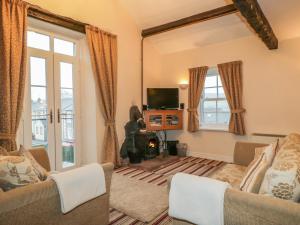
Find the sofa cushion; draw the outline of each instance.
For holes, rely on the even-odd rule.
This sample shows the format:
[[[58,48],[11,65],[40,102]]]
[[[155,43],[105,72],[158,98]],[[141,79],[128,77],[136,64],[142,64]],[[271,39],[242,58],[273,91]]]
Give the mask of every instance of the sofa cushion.
[[[23,156],[0,156],[0,187],[3,191],[7,191],[12,189],[30,184],[36,183],[40,181],[36,173],[35,173],[33,168],[29,159]]]
[[[24,156],[29,159],[31,163],[35,173],[36,173],[41,181],[43,181],[47,179],[48,175],[48,173],[45,168],[42,167],[36,160],[33,156],[30,151],[26,150],[21,144],[19,151],[20,155],[23,156]]]
[[[278,147],[279,139],[277,139],[277,140],[270,144],[266,146],[262,147],[255,148],[255,156],[254,160],[259,158],[263,153],[267,164],[270,166],[272,165],[274,159],[276,154],[278,151]],[[250,164],[248,167],[249,168]]]
[[[254,160],[253,161],[250,168],[247,168],[246,173],[242,180],[240,184],[240,190],[242,191],[254,193],[258,193],[265,174],[265,173],[269,166],[268,165],[265,155],[265,153],[264,152],[261,156]]]
[[[240,190],[243,191],[254,193],[258,193],[260,189],[261,184],[264,178],[266,171],[271,165],[275,155],[276,150],[278,143],[278,141],[277,141],[265,147],[256,148],[255,151],[255,156],[253,160],[249,165],[247,168],[246,173],[240,185]]]
[[[292,133],[286,136],[286,137],[279,141],[279,147],[278,151],[279,151],[285,148],[287,145],[292,144],[300,144],[300,134],[296,133]]]
[[[230,183],[233,188],[238,189],[242,179],[243,179],[247,167],[234,164],[226,164],[218,170],[216,171],[208,177],[215,179]]]
[[[296,134],[290,134],[284,141],[280,147],[271,167],[267,170],[261,187],[259,193],[266,195],[283,199],[290,200],[297,202],[300,200],[300,135]]]

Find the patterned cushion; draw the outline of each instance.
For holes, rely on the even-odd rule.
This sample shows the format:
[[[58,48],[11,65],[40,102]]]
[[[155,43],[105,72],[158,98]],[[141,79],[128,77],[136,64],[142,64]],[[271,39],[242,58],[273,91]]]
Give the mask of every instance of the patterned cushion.
[[[291,134],[285,139],[280,148],[275,158],[271,168],[268,169],[266,173],[261,187],[259,193],[262,194],[279,198],[283,199],[290,200],[297,202],[300,200],[300,135],[296,134]]]
[[[7,156],[8,154],[7,150],[5,148],[1,147],[0,148],[0,156]]]
[[[35,159],[32,154],[21,145],[19,151],[20,155],[23,156],[24,156],[29,159],[33,167],[34,171],[38,176],[41,181],[43,181],[47,179],[48,173],[45,168],[42,167]]]
[[[35,183],[40,182],[38,177],[34,171],[34,170],[30,162],[30,160],[23,156],[0,156],[0,187],[3,191],[7,191],[13,189],[17,187],[24,186],[26,185]]]
[[[247,167],[242,166],[234,164],[227,164],[212,174],[210,177],[215,179],[230,183],[233,188],[238,189],[239,189],[239,185],[245,173]]]
[[[258,193],[262,182],[266,171],[268,169],[268,165],[265,154],[264,152],[260,157],[256,159],[251,162],[251,167],[247,169],[246,175],[244,177],[240,185],[240,190],[242,191],[254,193]]]
[[[295,133],[291,133],[279,142],[279,149],[278,151],[282,150],[280,149],[285,149],[286,146],[292,144],[300,144],[300,134]]]
[[[265,174],[267,169],[270,167],[274,158],[276,150],[278,143],[278,139],[277,141],[267,146],[260,148],[255,149],[255,156],[253,160],[249,165],[247,168],[246,174],[243,179],[240,185],[240,190],[253,193],[258,193]]]
[[[276,141],[272,143],[267,146],[255,148],[255,155],[254,159],[258,159],[264,152],[265,154],[266,160],[270,167],[272,164],[275,156],[278,151],[279,141],[279,139],[276,140]]]

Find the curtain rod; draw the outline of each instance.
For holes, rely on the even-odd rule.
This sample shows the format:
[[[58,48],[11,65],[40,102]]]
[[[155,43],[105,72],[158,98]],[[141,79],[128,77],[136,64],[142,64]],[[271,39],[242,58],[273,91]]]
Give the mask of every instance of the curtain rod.
[[[33,4],[28,3],[29,5],[27,13],[28,16],[33,18],[56,25],[75,31],[85,34],[85,26],[89,24],[78,21],[68,17],[58,15],[44,9],[36,5],[31,5]],[[107,32],[105,33],[109,34],[113,36],[117,36],[109,32]]]

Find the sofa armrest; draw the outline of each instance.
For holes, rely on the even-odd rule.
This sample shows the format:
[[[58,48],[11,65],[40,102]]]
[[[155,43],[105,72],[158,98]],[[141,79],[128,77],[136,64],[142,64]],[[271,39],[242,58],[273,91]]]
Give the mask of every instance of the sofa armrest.
[[[224,207],[224,224],[227,225],[294,225],[298,225],[300,220],[300,204],[288,201],[265,196],[256,194],[248,193],[233,189],[229,189],[225,192]],[[173,225],[194,225],[186,221],[179,220],[173,217]]]
[[[58,190],[55,183],[51,180],[48,180],[43,182],[18,188],[5,192],[1,192],[0,195],[0,215],[7,212],[15,210],[15,209],[23,207],[36,201],[45,200],[53,197],[57,195],[58,195]]]
[[[7,212],[12,211],[38,201],[43,201],[47,202],[48,199],[53,198],[59,196],[58,190],[54,181],[52,180],[47,180],[39,183],[18,188],[5,192],[0,192],[0,215]],[[110,189],[113,169],[114,167],[112,163],[107,163],[102,165],[104,170],[105,175],[106,187],[106,194],[110,195]],[[60,205],[56,205],[55,207],[59,207],[60,210]]]
[[[248,166],[250,163],[254,158],[255,152],[255,148],[260,147],[266,146],[267,144],[258,143],[244,142],[236,142],[234,150],[234,164],[242,165],[243,166]]]
[[[32,155],[38,163],[48,171],[50,171],[51,170],[50,165],[50,163],[47,151],[46,152],[45,148],[34,148],[29,150]]]
[[[225,225],[239,224],[240,225],[259,225],[263,224],[270,225],[295,225],[300,224],[300,204],[285,200],[270,197],[257,194],[248,193],[237,190],[232,189],[228,189],[225,193],[224,206],[224,215]]]
[[[106,187],[106,191],[109,195],[110,191],[112,177],[114,166],[112,163],[104,163],[106,164],[102,164],[105,175]]]
[[[167,186],[168,194],[170,192],[171,184],[171,183],[173,176],[169,176],[167,179]]]

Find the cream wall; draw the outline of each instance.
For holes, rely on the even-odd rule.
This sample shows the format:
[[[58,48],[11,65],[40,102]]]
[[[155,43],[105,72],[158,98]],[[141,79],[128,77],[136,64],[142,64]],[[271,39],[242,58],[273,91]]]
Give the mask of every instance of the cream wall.
[[[144,76],[143,82],[144,86],[144,90],[143,99],[144,99],[143,103],[146,104],[147,102],[147,88],[149,88],[158,87],[160,83],[161,79],[162,63],[162,56],[156,48],[152,44],[148,39],[144,39],[144,52],[143,56],[144,60],[143,66]]]
[[[187,117],[187,113],[184,114],[185,120],[183,131],[175,131],[169,132],[169,139],[178,139],[189,144],[189,152],[191,155],[217,158],[228,161],[232,160],[233,150],[235,142],[239,140],[244,140],[264,142],[269,142],[273,140],[272,138],[263,138],[250,135],[255,132],[278,134],[287,134],[290,132],[300,132],[300,108],[299,104],[300,94],[299,88],[300,80],[300,38],[287,40],[279,42],[279,49],[274,51],[268,50],[258,37],[247,37],[247,38],[237,39],[231,41],[190,50],[166,55],[162,55],[161,68],[162,68],[160,78],[156,86],[167,87],[178,87],[178,84],[181,79],[188,79],[188,68],[206,65],[209,66],[215,66],[219,63],[227,62],[235,60],[243,60],[244,88],[244,105],[247,111],[245,115],[245,120],[248,136],[242,137],[233,135],[226,132],[202,131],[192,134],[186,131]],[[180,102],[184,102],[187,109],[187,90],[180,90]]]
[[[136,25],[121,6],[114,0],[88,0],[84,1],[64,0],[28,0],[28,2],[38,5],[43,8],[55,13],[97,26],[118,36],[118,99],[116,120],[119,143],[121,144],[124,138],[124,131],[123,127],[128,119],[128,114],[129,108],[133,103],[140,104],[140,32]],[[81,159],[82,163],[95,162],[97,159],[102,160],[102,154],[98,154],[102,149],[104,130],[104,122],[99,108],[97,102],[95,91],[95,87],[90,64],[88,57],[88,52],[85,45],[82,54],[85,65],[81,65],[81,116],[80,120],[82,129],[81,134],[82,155]]]

